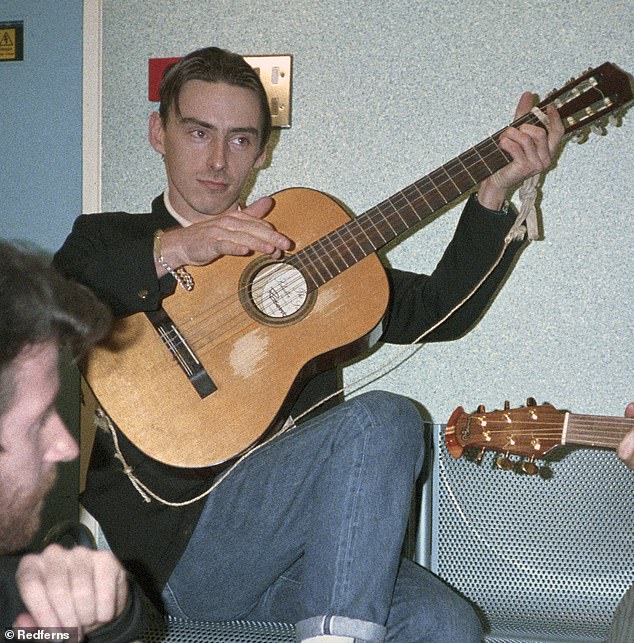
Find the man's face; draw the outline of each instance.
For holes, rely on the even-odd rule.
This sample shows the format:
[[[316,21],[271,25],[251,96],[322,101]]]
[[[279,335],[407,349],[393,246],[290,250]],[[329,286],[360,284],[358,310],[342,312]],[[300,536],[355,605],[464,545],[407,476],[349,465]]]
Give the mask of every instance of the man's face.
[[[265,153],[260,151],[261,112],[257,97],[250,89],[219,83],[191,80],[184,85],[179,98],[180,115],[170,111],[167,123],[162,123],[158,113],[151,114],[149,136],[153,148],[164,156],[170,194],[170,201],[180,215],[193,222],[203,220],[211,215],[217,215],[236,207],[243,187],[253,168],[260,167],[265,159]]]
[[[19,550],[29,545],[40,524],[40,516],[44,498],[55,482],[57,462],[73,460],[79,454],[77,445],[57,413],[55,402],[59,386],[58,371],[58,347],[54,341],[28,346],[18,355],[12,366],[15,385],[13,399],[7,412],[0,419],[0,554]]]

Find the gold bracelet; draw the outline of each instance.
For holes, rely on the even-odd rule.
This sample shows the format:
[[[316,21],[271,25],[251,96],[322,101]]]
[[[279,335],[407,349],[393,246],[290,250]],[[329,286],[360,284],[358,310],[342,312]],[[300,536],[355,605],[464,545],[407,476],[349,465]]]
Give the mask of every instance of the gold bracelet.
[[[169,274],[173,276],[177,283],[188,292],[193,290],[194,286],[194,281],[190,273],[185,268],[181,267],[174,269],[166,262],[162,254],[161,245],[161,238],[165,232],[161,229],[157,229],[154,233],[153,252],[155,261],[166,270]]]

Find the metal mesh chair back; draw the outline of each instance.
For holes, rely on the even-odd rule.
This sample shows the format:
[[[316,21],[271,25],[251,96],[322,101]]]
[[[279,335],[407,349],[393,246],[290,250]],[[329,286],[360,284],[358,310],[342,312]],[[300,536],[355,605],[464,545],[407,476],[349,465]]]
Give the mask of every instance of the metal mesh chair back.
[[[607,638],[611,617],[619,600],[634,581],[634,474],[618,460],[614,452],[596,449],[574,450],[565,447],[535,476],[497,469],[494,454],[485,455],[480,465],[466,458],[454,459],[447,452],[444,442],[444,426],[437,426],[435,432],[431,566],[433,570],[476,604],[488,628],[490,642],[557,641],[602,641]]]

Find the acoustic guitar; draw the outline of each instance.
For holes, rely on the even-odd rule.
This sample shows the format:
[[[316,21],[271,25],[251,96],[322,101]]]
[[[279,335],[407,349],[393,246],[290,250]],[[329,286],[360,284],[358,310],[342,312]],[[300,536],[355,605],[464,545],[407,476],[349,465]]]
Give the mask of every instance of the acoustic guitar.
[[[306,381],[314,375],[360,353],[379,340],[389,296],[387,278],[376,251],[435,214],[511,161],[498,144],[502,130],[359,216],[352,219],[334,199],[320,192],[303,188],[288,189],[273,195],[275,206],[266,219],[295,242],[295,251],[276,261],[267,256],[223,258],[203,268],[189,267],[196,285],[191,293],[178,288],[157,313],[132,315],[117,322],[109,343],[94,350],[84,368],[84,376],[106,414],[141,451],[162,463],[185,468],[205,467],[224,462],[243,452],[283,422]],[[604,63],[555,92],[539,105],[555,104],[569,134],[594,123],[599,126],[633,100],[631,77],[611,63]],[[541,125],[539,118],[531,112],[513,123]]]
[[[537,405],[533,398],[529,398],[525,407],[510,409],[507,401],[504,409],[487,412],[481,405],[475,413],[468,414],[459,406],[452,414],[445,431],[445,443],[450,454],[455,458],[461,457],[466,449],[473,448],[480,450],[475,460],[480,461],[486,451],[495,451],[500,453],[496,460],[497,466],[502,469],[512,469],[516,465],[507,456],[516,455],[528,458],[519,464],[522,471],[529,474],[538,473],[534,459],[541,459],[559,445],[573,445],[597,448],[616,449],[626,433],[634,428],[634,418],[576,414],[558,410],[550,404]]]

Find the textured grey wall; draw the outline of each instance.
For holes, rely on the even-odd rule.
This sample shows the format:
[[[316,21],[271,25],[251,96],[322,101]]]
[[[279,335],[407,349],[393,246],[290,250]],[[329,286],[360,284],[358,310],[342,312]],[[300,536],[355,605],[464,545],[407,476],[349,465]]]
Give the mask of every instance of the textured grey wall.
[[[516,101],[524,88],[542,94],[608,59],[634,73],[634,6],[630,0],[580,0],[571,6],[538,0],[516,3],[487,0],[452,0],[441,2],[338,2],[334,0],[182,2],[170,0],[104,0],[103,208],[146,211],[150,200],[164,188],[161,162],[146,142],[146,120],[153,105],[147,101],[147,58],[181,55],[196,47],[214,44],[247,54],[291,53],[294,57],[292,129],[282,131],[269,168],[259,174],[251,198],[291,186],[309,186],[336,195],[358,214],[480,141],[511,120]],[[371,385],[402,392],[422,402],[435,422],[444,422],[458,403],[471,410],[481,402],[492,408],[508,398],[515,406],[531,395],[579,413],[622,414],[625,403],[634,397],[634,189],[634,109],[621,127],[579,146],[568,142],[557,166],[545,179],[542,203],[544,239],[529,246],[486,316],[468,336],[451,344],[425,346],[406,363]],[[460,206],[407,239],[387,255],[392,264],[411,269],[431,270],[452,233]],[[368,360],[345,369],[348,383],[402,355],[401,350],[385,346]]]

